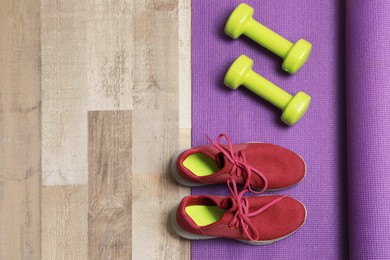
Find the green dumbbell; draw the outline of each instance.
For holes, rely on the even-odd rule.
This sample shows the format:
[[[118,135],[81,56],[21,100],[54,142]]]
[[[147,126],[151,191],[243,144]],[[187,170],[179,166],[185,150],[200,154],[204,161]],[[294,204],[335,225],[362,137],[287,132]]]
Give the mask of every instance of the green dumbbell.
[[[236,89],[242,85],[261,97],[265,99],[283,111],[281,118],[283,122],[291,126],[301,119],[307,110],[311,100],[310,96],[303,92],[298,92],[294,97],[274,84],[261,76],[252,70],[253,60],[244,55],[242,55],[235,60],[228,70],[225,76],[224,83],[227,86],[232,89]]]
[[[312,48],[312,44],[303,39],[299,40],[294,44],[253,19],[254,9],[250,6],[246,4],[240,4],[231,14],[225,26],[225,33],[234,39],[236,39],[243,34],[247,36],[261,45],[284,59],[282,66],[284,70],[291,74],[293,74],[301,68],[309,57]]]

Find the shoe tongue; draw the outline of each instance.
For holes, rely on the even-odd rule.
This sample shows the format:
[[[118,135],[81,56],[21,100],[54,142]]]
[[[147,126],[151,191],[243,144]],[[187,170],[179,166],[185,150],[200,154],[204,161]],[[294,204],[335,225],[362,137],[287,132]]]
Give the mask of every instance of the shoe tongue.
[[[225,165],[225,157],[223,153],[222,152],[218,154],[217,153],[215,160],[218,167],[222,169]]]
[[[202,147],[204,153],[209,155],[210,157],[216,161],[218,167],[222,169],[223,168],[229,165],[229,161],[227,160],[225,155],[217,148],[211,145]],[[231,152],[235,153],[239,152],[241,150],[246,148],[246,145],[243,144],[233,145],[233,151]],[[222,146],[226,147],[225,145]]]
[[[226,210],[230,210],[235,204],[231,197],[226,197],[207,195],[203,195],[205,196],[202,196],[205,201],[207,205],[214,205]]]
[[[223,215],[221,219],[222,222],[224,222],[228,223],[237,210],[237,205],[233,198],[231,197],[227,197],[220,203],[219,207],[227,211],[223,214]]]
[[[211,146],[204,146],[201,148],[201,152],[207,155],[217,163],[218,168],[222,169],[225,165],[225,161],[226,161],[224,154],[218,149],[213,146],[209,145]]]
[[[231,210],[234,205],[235,207],[235,204],[231,198],[229,197],[225,198],[227,199],[222,200],[219,206],[224,209],[229,211],[230,210]]]
[[[226,223],[226,224],[230,222],[232,218],[232,215],[236,212],[237,208],[237,207],[236,203],[232,197],[219,197],[209,196],[211,197],[207,197],[216,204],[215,205],[224,210],[226,211],[224,213],[218,222],[219,223]]]

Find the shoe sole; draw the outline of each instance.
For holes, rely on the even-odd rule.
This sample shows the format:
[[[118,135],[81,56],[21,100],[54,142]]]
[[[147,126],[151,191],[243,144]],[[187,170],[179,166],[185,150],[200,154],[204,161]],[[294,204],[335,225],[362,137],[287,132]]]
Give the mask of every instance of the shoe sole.
[[[176,234],[186,239],[193,240],[204,240],[211,239],[222,238],[224,237],[206,236],[191,233],[184,230],[180,227],[177,221],[176,216],[177,210],[179,206],[178,204],[171,212],[170,215],[171,225]],[[301,226],[296,229],[296,230],[285,236],[275,239],[270,240],[254,241],[235,239],[234,240],[247,244],[257,246],[266,245],[271,244],[284,239],[290,236],[294,233],[304,225],[306,221],[307,213],[306,207],[301,203],[304,207],[305,211],[305,218]]]

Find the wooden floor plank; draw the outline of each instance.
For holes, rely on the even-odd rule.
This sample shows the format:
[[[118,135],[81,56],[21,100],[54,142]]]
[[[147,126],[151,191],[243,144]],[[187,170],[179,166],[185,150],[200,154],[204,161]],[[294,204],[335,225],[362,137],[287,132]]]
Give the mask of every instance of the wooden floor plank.
[[[89,259],[130,259],[132,247],[131,225],[132,221],[132,203],[131,199],[132,195],[131,164],[132,160],[131,148],[132,144],[132,120],[131,111],[99,111],[97,112],[89,112],[88,117],[88,127],[89,131],[88,146],[89,179],[88,188],[88,253]]]
[[[169,214],[172,209],[189,190],[176,184],[169,175],[171,158],[179,149],[180,143],[179,120],[179,75],[182,68],[188,68],[188,58],[180,58],[179,48],[184,53],[188,52],[188,39],[183,36],[183,47],[179,39],[179,15],[188,5],[188,1],[179,5],[179,1],[175,0],[162,1],[148,0],[136,0],[134,12],[134,41],[133,80],[134,84],[133,93],[133,200],[132,208],[133,221],[132,236],[138,238],[133,243],[132,259],[190,259],[190,243],[181,239],[172,232],[168,218]],[[187,75],[188,71],[183,70],[182,75]],[[182,15],[181,19],[188,21],[186,17]],[[188,93],[188,89],[184,89],[183,94]],[[189,112],[182,115],[189,116]]]
[[[133,242],[133,259],[189,259],[189,241],[181,240],[171,229],[169,220],[169,214],[176,204],[180,202],[184,192],[183,188],[176,183],[169,175],[170,169],[170,161],[174,153],[178,151],[179,147],[178,115],[176,111],[154,110],[156,111],[133,111],[133,175],[132,179],[133,185],[133,210],[133,227],[132,231],[133,237],[138,237]],[[188,195],[188,189],[186,191]]]
[[[134,1],[119,0],[113,1],[103,1],[87,0],[88,5],[87,36],[87,64],[89,100],[89,110],[132,110],[132,64],[134,42],[133,39],[133,21]]]
[[[41,108],[40,39],[40,6],[39,1],[7,0],[0,0],[0,26],[2,33],[0,40],[0,259],[40,259],[41,254],[40,223],[41,163],[41,120],[40,116]]]
[[[54,186],[44,186],[42,189],[42,241],[44,241],[42,248],[42,260],[63,259],[87,259],[88,227],[88,189],[87,185],[56,185]]]
[[[184,0],[179,2],[178,9],[179,7],[178,17],[179,33],[178,31],[179,43],[179,127],[182,129],[190,129],[192,124],[191,123],[191,108],[192,104],[191,99],[191,83],[192,79],[191,74],[191,0]]]
[[[178,60],[179,56],[178,50],[179,46],[178,41],[178,0],[157,1],[155,0],[135,0],[133,26],[134,49],[133,64],[133,110],[167,109],[178,110],[178,78],[179,64]]]
[[[41,10],[42,14],[42,133],[42,161],[43,185],[54,185],[87,184],[87,160],[87,115],[88,103],[87,52],[87,22],[88,16],[87,4],[83,1],[76,0],[60,1],[42,0]]]

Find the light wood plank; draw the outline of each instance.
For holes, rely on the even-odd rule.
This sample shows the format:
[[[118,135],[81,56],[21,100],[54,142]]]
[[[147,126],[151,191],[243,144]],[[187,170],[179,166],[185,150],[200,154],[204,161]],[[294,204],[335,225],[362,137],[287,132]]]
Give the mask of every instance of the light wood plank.
[[[3,0],[0,3],[0,26],[2,33],[0,40],[0,259],[40,259],[40,229],[41,225],[40,218],[41,149],[40,144],[41,134],[40,119],[41,106],[40,101],[41,95],[40,86],[41,82],[40,73],[40,16],[39,1]]]
[[[191,108],[192,104],[191,99],[191,83],[192,79],[191,70],[191,0],[184,0],[179,2],[179,16],[178,14],[179,33],[178,38],[179,36],[179,125],[180,129],[190,129],[192,125],[191,114]]]
[[[134,26],[132,26],[134,5],[133,1],[119,0],[114,1],[92,0],[88,0],[87,45],[89,105],[89,110],[130,110],[132,107],[132,79],[133,35]]]
[[[86,2],[77,0],[61,1],[42,0],[41,8],[42,12],[42,115],[42,157],[43,185],[87,184],[87,110],[88,106],[87,49],[87,26],[88,12]]]
[[[183,150],[191,148],[191,136],[192,132],[191,128],[180,128],[179,131],[179,150]]]
[[[88,225],[88,189],[87,185],[57,185],[55,186],[46,186],[42,188],[42,239],[43,243],[42,250],[42,259],[87,259]]]
[[[180,202],[181,197],[189,192],[187,188],[183,188],[176,184],[168,174],[170,170],[170,160],[179,147],[179,69],[180,59],[179,50],[180,46],[178,21],[179,1],[175,0],[167,1],[135,0],[134,30],[135,52],[133,71],[134,75],[133,104],[133,202],[132,208],[133,222],[132,236],[138,239],[133,241],[133,259],[190,259],[190,243],[181,239],[172,232],[168,218],[170,212],[175,205]]]
[[[88,216],[88,253],[89,259],[130,259],[132,246],[131,239],[132,222],[131,215],[132,210],[131,197],[132,190],[131,171],[132,154],[131,153],[132,137],[131,120],[131,111],[108,111],[104,112],[91,112],[88,114],[89,136],[88,142],[89,146],[88,152],[89,156],[89,176],[88,193],[89,197]]]
[[[133,214],[133,227],[132,231],[133,237],[138,237],[133,242],[133,259],[189,259],[190,252],[189,245],[189,241],[182,240],[177,235],[173,233],[170,227],[169,214],[175,205],[179,203],[184,194],[184,190],[169,176],[170,166],[170,160],[179,147],[178,116],[177,111],[170,111],[156,110],[154,111],[133,111]]]
[[[153,0],[135,0],[134,17],[133,25],[134,27],[134,53],[132,70],[133,76],[133,109],[138,110],[163,109],[178,109],[178,43],[178,0],[159,1]]]

